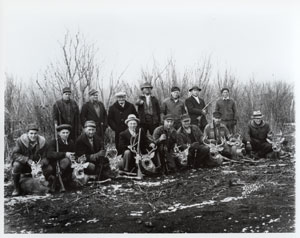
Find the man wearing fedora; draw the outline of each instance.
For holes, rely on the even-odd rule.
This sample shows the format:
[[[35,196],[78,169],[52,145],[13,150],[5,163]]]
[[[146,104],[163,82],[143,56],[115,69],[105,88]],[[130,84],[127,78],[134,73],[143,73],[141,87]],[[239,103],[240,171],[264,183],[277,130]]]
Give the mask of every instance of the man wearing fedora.
[[[235,128],[237,121],[236,103],[235,102],[233,99],[229,98],[229,89],[227,88],[222,88],[221,90],[222,98],[216,101],[215,111],[219,112],[222,114],[221,121],[227,128],[231,134],[234,134],[235,132]]]
[[[181,115],[182,115],[186,113],[184,102],[181,98],[180,100],[180,91],[179,87],[175,86],[174,85],[171,89],[171,96],[165,99],[162,104],[162,112],[163,116],[165,115],[172,114],[174,118],[174,120],[173,127],[177,130],[181,125],[180,119]]]
[[[252,116],[252,120],[249,121],[248,126],[247,145],[250,143],[252,148],[253,152],[255,152],[259,158],[263,158],[265,157],[267,153],[272,152],[272,145],[265,140],[268,138],[270,139],[272,134],[269,124],[263,120],[263,116],[260,110],[256,111],[254,111]]]
[[[63,89],[62,95],[62,99],[56,101],[54,105],[53,106],[53,112],[52,112],[55,125],[68,124],[72,126],[72,129],[70,135],[70,139],[71,137],[74,142],[80,134],[80,120],[79,109],[78,105],[75,101],[71,99],[71,90],[68,86]]]
[[[186,149],[188,145],[190,145],[188,157],[188,167],[191,168],[209,167],[213,165],[214,163],[210,159],[210,151],[208,147],[203,144],[203,134],[199,128],[198,126],[194,125],[191,124],[191,119],[189,115],[185,114],[181,116],[181,121],[182,125],[177,131],[178,145],[182,151]]]
[[[47,151],[47,146],[46,141],[44,137],[38,134],[38,130],[39,130],[38,126],[34,123],[27,125],[27,132],[23,134],[16,140],[16,144],[13,149],[11,159],[12,157],[12,173],[14,188],[12,196],[18,196],[22,193],[20,185],[20,179],[22,174],[31,174],[31,163],[40,161],[42,163],[42,167],[43,173],[46,178],[49,173],[51,169],[47,164],[45,160]]]
[[[141,90],[143,94],[144,95],[141,95],[136,103],[138,110],[139,117],[140,121],[140,125],[143,130],[144,130],[146,134],[148,130],[151,135],[152,135],[155,128],[159,126],[160,120],[160,108],[159,103],[155,96],[152,96],[151,93],[153,86],[149,83],[147,82],[141,85]]]
[[[174,122],[174,117],[172,114],[168,114],[163,117],[163,125],[160,126],[155,129],[153,135],[153,139],[156,144],[158,148],[157,151],[158,159],[161,164],[162,168],[162,173],[168,174],[168,173],[177,171],[177,168],[175,160],[174,151],[175,144],[177,143],[177,133],[174,127],[173,128]]]
[[[89,162],[88,167],[83,171],[90,175],[97,175],[99,180],[105,179],[113,177],[109,164],[109,161],[105,155],[106,155],[103,142],[100,137],[96,136],[96,123],[93,121],[86,121],[84,127],[84,133],[78,137],[75,145],[75,149],[76,155],[82,163]]]
[[[126,100],[126,93],[124,92],[119,92],[115,94],[116,100],[114,104],[109,107],[108,116],[108,123],[111,128],[115,133],[115,139],[116,149],[117,149],[119,154],[120,154],[119,141],[119,136],[121,132],[127,129],[127,125],[125,123],[126,118],[127,119],[128,115],[133,114],[137,116],[138,116],[135,106]]]
[[[71,125],[67,124],[62,124],[56,127],[56,129],[58,134],[57,141],[54,139],[49,142],[49,146],[47,154],[47,159],[48,163],[51,167],[51,172],[48,176],[48,180],[50,183],[50,190],[54,193],[57,182],[55,182],[56,168],[57,161],[59,161],[59,164],[62,178],[70,183],[72,174],[71,164],[71,160],[75,160],[75,145],[73,141],[69,136],[71,131]],[[58,144],[58,149],[57,147]]]
[[[80,116],[82,125],[84,127],[85,122],[89,120],[95,121],[96,125],[96,134],[103,139],[103,137],[107,128],[107,113],[103,103],[102,102],[98,100],[98,91],[92,88],[89,92],[89,101],[85,103],[82,107]]]
[[[207,124],[207,120],[206,117],[207,111],[203,108],[205,107],[205,103],[203,99],[199,97],[199,95],[201,90],[202,89],[197,86],[193,86],[193,87],[189,89],[189,91],[191,94],[191,96],[185,100],[185,104],[189,115],[191,118],[191,124],[196,125],[199,127],[202,132]]]
[[[125,123],[128,127],[127,129],[120,133],[119,144],[120,152],[123,156],[124,166],[124,171],[130,172],[134,167],[135,169],[135,163],[134,152],[127,147],[129,146],[133,146],[133,150],[137,151],[137,147],[139,146],[141,155],[142,154],[146,154],[148,150],[146,150],[149,146],[153,148],[154,148],[155,144],[150,142],[145,133],[142,129],[141,131],[140,138],[137,137],[139,136],[138,125],[140,120],[133,114],[130,114],[126,120],[125,119]]]

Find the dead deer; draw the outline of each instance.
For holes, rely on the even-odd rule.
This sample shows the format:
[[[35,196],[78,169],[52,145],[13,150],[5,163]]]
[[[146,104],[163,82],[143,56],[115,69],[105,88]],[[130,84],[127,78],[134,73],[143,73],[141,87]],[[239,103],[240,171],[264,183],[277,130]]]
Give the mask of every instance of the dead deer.
[[[231,152],[232,156],[234,159],[243,158],[246,153],[245,146],[242,141],[242,139],[241,135],[237,134],[235,134],[235,135],[231,137],[229,141],[227,141],[227,143],[230,147],[231,148]]]
[[[184,166],[185,168],[188,164],[188,156],[189,152],[190,144],[188,144],[186,149],[182,151],[180,151],[180,146],[176,146],[178,145],[176,143],[174,149],[174,154],[179,161],[180,165]]]
[[[96,178],[96,176],[94,175],[87,175],[84,173],[84,169],[88,168],[89,162],[76,162],[75,160],[71,160],[72,164],[71,163],[71,168],[73,168],[72,177],[73,181],[82,186],[86,185],[89,180],[91,179],[95,180]],[[83,161],[80,158],[84,158],[85,156],[84,154],[83,156],[79,157],[79,161]]]
[[[272,149],[273,151],[268,154],[267,155],[268,158],[277,159],[283,158],[287,156],[286,155],[282,150],[282,143],[284,142],[285,138],[284,139],[282,131],[279,131],[281,132],[274,136],[271,134],[268,135],[272,135],[270,140],[269,138],[266,139],[268,143],[270,143],[272,145]]]
[[[204,145],[208,146],[210,148],[210,152],[211,158],[217,162],[218,164],[222,164],[223,161],[225,157],[220,154],[220,152],[224,149],[223,146],[226,140],[227,139],[221,138],[221,144],[215,144],[210,141],[212,140],[207,139],[207,137],[206,136],[203,140]],[[209,144],[204,141],[207,140],[210,142]]]

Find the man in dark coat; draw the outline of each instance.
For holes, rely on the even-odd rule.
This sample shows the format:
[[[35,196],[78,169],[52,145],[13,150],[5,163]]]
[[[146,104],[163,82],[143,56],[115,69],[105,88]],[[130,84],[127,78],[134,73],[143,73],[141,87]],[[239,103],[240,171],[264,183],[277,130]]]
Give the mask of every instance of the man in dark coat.
[[[194,125],[191,125],[191,120],[188,114],[186,114],[181,117],[181,120],[182,126],[177,130],[178,144],[181,150],[185,150],[187,147],[187,145],[190,145],[188,157],[188,166],[191,168],[210,167],[216,165],[216,163],[211,160],[210,157],[210,151],[209,147],[205,146],[203,143],[203,135],[201,131],[198,126]]]
[[[85,121],[84,132],[81,136],[79,136],[76,142],[75,147],[76,156],[81,158],[79,162],[89,162],[88,167],[84,170],[86,174],[94,175],[98,176],[99,180],[103,179],[112,178],[112,173],[109,164],[109,160],[105,157],[106,151],[105,153],[104,147],[103,140],[95,134],[96,132],[96,123],[93,121]]]
[[[205,107],[205,103],[203,99],[199,97],[199,94],[201,90],[202,89],[197,86],[194,86],[188,90],[191,92],[191,96],[185,100],[185,104],[189,115],[191,118],[191,124],[199,126],[200,130],[203,132],[204,129],[207,124],[206,116],[207,112],[204,108]]]
[[[267,142],[267,138],[271,139],[272,132],[271,131],[269,124],[263,120],[262,121],[263,116],[261,112],[258,110],[259,111],[254,111],[252,116],[252,120],[249,121],[248,126],[248,134],[246,139],[248,144],[250,143],[252,147],[252,150],[257,153],[257,157],[261,158],[265,157],[267,153],[272,152],[272,144],[271,144]]]
[[[22,134],[17,140],[14,148],[12,152],[12,173],[14,186],[14,190],[11,196],[17,196],[21,195],[20,180],[21,174],[31,174],[31,167],[30,165],[34,162],[40,161],[42,163],[42,167],[43,173],[47,180],[47,176],[51,169],[46,162],[46,158],[47,146],[45,138],[42,136],[38,135],[38,126],[35,124],[29,124],[27,128],[27,133]]]
[[[216,103],[215,111],[219,112],[222,114],[221,121],[228,129],[231,134],[234,134],[235,132],[235,128],[237,121],[236,104],[234,100],[230,98],[229,97],[229,89],[227,88],[222,88],[221,93],[223,97],[224,98],[218,99]]]
[[[105,108],[102,102],[98,100],[98,93],[99,92],[94,89],[93,89],[89,91],[89,98],[90,96],[89,102],[85,103],[82,107],[80,116],[82,125],[83,127],[86,121],[91,120],[95,122],[96,124],[96,133],[99,137],[103,137],[107,128],[107,113]]]
[[[126,120],[125,121],[128,127],[125,131],[121,132],[120,135],[119,144],[120,152],[123,156],[124,164],[124,171],[131,171],[134,167],[135,169],[135,161],[134,157],[135,155],[134,151],[139,152],[137,151],[138,143],[138,139],[139,141],[140,154],[145,154],[147,153],[146,149],[150,146],[153,148],[155,146],[153,142],[152,144],[147,137],[144,131],[141,128],[141,132],[140,139],[138,137],[139,129],[138,131],[138,126],[139,120],[134,114],[130,114]],[[129,149],[128,146],[132,146],[132,150]]]
[[[125,120],[126,120],[129,114],[133,114],[137,116],[138,116],[137,112],[133,104],[129,103],[126,99],[126,93],[124,92],[117,92],[115,96],[117,100],[112,106],[110,106],[108,114],[108,123],[111,128],[115,133],[115,139],[116,149],[117,149],[119,154],[120,154],[119,141],[119,134],[123,131],[127,129],[127,125],[125,124]]]
[[[157,152],[158,158],[162,166],[162,173],[176,172],[177,168],[175,160],[174,151],[175,144],[177,143],[177,133],[173,126],[174,122],[174,118],[172,114],[168,114],[164,116],[164,124],[161,126],[157,127],[154,131],[153,135],[153,139],[156,144],[158,147]]]
[[[71,89],[68,87],[64,87],[63,92],[62,99],[55,102],[53,106],[53,117],[55,125],[68,124],[72,126],[70,137],[73,141],[77,141],[76,140],[80,133],[80,120],[79,109],[77,104],[74,100],[70,99],[71,95]]]
[[[148,129],[150,131],[148,132],[152,135],[155,128],[159,126],[160,120],[160,108],[158,100],[153,96],[151,94],[152,86],[151,84],[146,82],[140,86],[143,93],[144,94],[139,97],[139,100],[135,103],[138,107],[138,112],[140,121],[140,125],[147,134]]]
[[[165,99],[162,104],[162,109],[161,111],[163,115],[172,114],[174,118],[174,120],[173,127],[177,130],[181,125],[180,119],[181,115],[185,114],[186,112],[184,102],[181,98],[180,100],[180,91],[179,87],[175,86],[174,85],[171,89],[171,95],[170,97]]]
[[[73,141],[69,137],[71,130],[71,125],[63,124],[56,127],[57,133],[57,141],[54,139],[50,141],[48,150],[47,154],[47,158],[48,162],[52,169],[51,168],[52,173],[50,174],[48,179],[50,183],[51,191],[54,192],[56,187],[57,183],[55,179],[56,171],[56,165],[59,160],[59,164],[62,178],[66,180],[71,180],[72,171],[71,166],[71,160],[75,160],[75,145]],[[56,148],[58,143],[58,149]]]

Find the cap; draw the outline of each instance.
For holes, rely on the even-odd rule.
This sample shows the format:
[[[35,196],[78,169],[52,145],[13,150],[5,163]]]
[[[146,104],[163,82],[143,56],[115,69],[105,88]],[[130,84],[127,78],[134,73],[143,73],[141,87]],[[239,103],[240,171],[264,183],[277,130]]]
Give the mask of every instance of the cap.
[[[254,111],[252,115],[252,119],[259,119],[263,118],[263,116],[260,110],[256,111]]]
[[[185,114],[181,115],[181,119],[180,117],[181,121],[191,120],[189,119],[191,119],[189,115],[188,114]]]
[[[229,89],[225,87],[221,89],[221,93],[223,93],[223,91],[227,90],[229,93]]]
[[[222,113],[221,113],[217,111],[213,112],[213,117],[217,119],[221,119]]]
[[[94,89],[91,89],[89,92],[89,96],[91,96],[97,93],[98,93],[98,91]]]
[[[195,85],[193,87],[189,89],[189,92],[195,89],[196,90],[201,91],[201,88]]]
[[[85,128],[88,127],[92,127],[96,128],[96,124],[93,120],[89,120],[85,122],[84,126]]]
[[[34,123],[30,123],[27,127],[27,131],[31,130],[35,130],[38,131],[39,129],[38,125]]]
[[[71,91],[70,87],[67,87],[63,88],[63,93],[69,92],[70,94],[71,92]]]
[[[129,123],[128,122],[133,120],[137,122],[138,123],[141,121],[133,114],[129,114],[126,120],[125,119],[125,124]]]
[[[71,125],[67,124],[62,124],[58,126],[57,125],[56,129],[58,132],[64,129],[66,129],[70,131],[71,131],[71,127],[72,129]]]
[[[178,91],[180,91],[179,87],[175,86],[174,85],[171,89],[171,92]]]
[[[146,82],[142,84],[140,88],[141,88],[142,91],[143,89],[144,88],[151,88],[152,90],[153,86],[148,82]]]
[[[115,94],[115,97],[126,97],[126,93],[122,91],[118,92]]]
[[[163,120],[174,120],[174,116],[172,114],[168,114],[163,116]]]

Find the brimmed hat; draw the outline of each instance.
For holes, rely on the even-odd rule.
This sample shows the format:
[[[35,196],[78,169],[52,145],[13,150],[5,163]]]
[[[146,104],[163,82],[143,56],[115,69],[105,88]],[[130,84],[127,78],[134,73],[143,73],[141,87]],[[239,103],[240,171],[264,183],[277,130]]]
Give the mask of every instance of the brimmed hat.
[[[69,92],[70,94],[71,92],[71,91],[70,87],[67,87],[63,88],[63,93]]]
[[[180,91],[179,87],[175,86],[174,85],[171,89],[171,92],[178,91]]]
[[[217,111],[216,111],[214,112],[213,113],[213,117],[217,119],[221,119],[222,113]]]
[[[39,129],[38,125],[35,123],[30,123],[27,127],[27,131],[31,130],[35,130],[38,131]]]
[[[191,119],[189,115],[188,114],[185,114],[181,115],[181,119],[180,117],[181,121],[191,120],[189,119]]]
[[[253,113],[251,117],[253,119],[259,119],[263,118],[263,116],[260,110],[256,111],[253,111]]]
[[[195,85],[194,87],[193,85],[193,87],[189,89],[189,92],[195,89],[199,91],[201,91],[201,88]]]
[[[67,124],[62,124],[58,126],[57,125],[56,129],[58,132],[64,129],[66,129],[70,131],[71,131],[71,127],[72,129],[71,125]]]
[[[96,128],[96,124],[93,120],[89,120],[85,122],[84,127],[92,127]]]
[[[141,90],[143,90],[143,88],[151,88],[152,90],[153,87],[150,83],[146,82],[144,83],[140,86]]]
[[[94,89],[91,89],[89,92],[89,96],[91,96],[97,93],[98,93],[98,91]]]
[[[129,114],[126,120],[125,119],[125,124],[126,124],[130,121],[134,120],[138,123],[141,121],[133,114]]]
[[[115,97],[126,97],[126,93],[121,91],[119,93],[118,91],[115,95]]]
[[[225,87],[221,89],[221,93],[223,93],[223,91],[227,90],[229,93],[229,89]]]
[[[163,116],[163,120],[174,120],[174,116],[172,114],[168,114]]]

